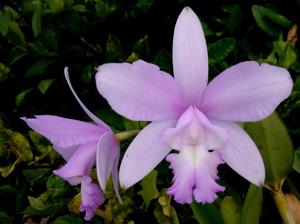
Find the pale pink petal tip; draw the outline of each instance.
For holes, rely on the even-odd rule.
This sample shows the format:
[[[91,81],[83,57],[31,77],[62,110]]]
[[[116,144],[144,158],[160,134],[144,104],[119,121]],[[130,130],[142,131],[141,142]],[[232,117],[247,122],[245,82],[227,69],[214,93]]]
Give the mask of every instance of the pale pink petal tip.
[[[168,194],[174,196],[175,201],[179,203],[192,203],[194,199],[197,203],[212,203],[217,197],[217,192],[222,192],[225,188],[219,185],[215,182],[218,178],[217,171],[217,166],[223,163],[218,154],[214,152],[209,152],[204,148],[200,146],[190,146],[190,148],[186,148],[180,151],[180,153],[176,154],[175,153],[168,155],[167,160],[171,163],[170,166],[173,170],[174,176],[173,180],[173,184],[168,190]]]
[[[99,186],[95,184],[92,183],[92,179],[88,176],[84,176],[82,177],[81,188],[81,199],[82,201],[80,206],[80,210],[81,212],[85,212],[85,216],[84,219],[86,220],[90,220],[92,219],[97,208],[103,203],[105,199],[103,194]]]

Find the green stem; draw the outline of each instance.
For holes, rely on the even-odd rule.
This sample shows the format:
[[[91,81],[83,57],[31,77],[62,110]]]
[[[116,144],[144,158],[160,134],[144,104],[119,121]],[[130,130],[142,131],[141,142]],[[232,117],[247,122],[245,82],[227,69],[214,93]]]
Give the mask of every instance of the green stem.
[[[296,224],[296,222],[289,208],[285,198],[284,194],[280,189],[279,191],[273,192],[273,197],[275,201],[276,205],[281,216],[282,220],[284,224]]]
[[[115,134],[118,141],[120,142],[126,140],[131,137],[136,135],[141,131],[139,130],[132,130],[130,131],[121,132],[116,134]]]

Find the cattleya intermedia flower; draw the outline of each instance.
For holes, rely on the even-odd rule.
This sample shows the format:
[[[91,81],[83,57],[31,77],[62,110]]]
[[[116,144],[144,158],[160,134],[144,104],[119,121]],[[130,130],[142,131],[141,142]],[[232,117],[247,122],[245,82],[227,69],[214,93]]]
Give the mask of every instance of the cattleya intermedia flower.
[[[210,203],[216,199],[217,193],[225,189],[216,182],[218,178],[217,169],[218,165],[225,162],[234,170],[253,184],[260,186],[264,183],[265,175],[264,165],[260,154],[255,144],[245,131],[233,122],[251,122],[263,119],[272,113],[279,104],[290,95],[292,87],[292,80],[287,70],[282,68],[266,64],[259,64],[253,61],[242,62],[225,70],[208,84],[208,58],[205,37],[199,19],[190,8],[186,6],[180,14],[175,27],[173,43],[173,58],[174,78],[161,70],[155,65],[139,60],[131,64],[127,63],[111,63],[100,66],[96,75],[96,81],[98,90],[116,112],[131,120],[152,121],[149,125],[141,131],[128,148],[122,160],[120,170],[120,183],[122,187],[128,188],[143,178],[166,157],[174,173],[173,184],[168,191],[178,203],[190,203],[194,200],[201,203]],[[170,153],[173,148],[176,153]]]
[[[116,138],[110,127],[89,111],[81,101],[75,92],[72,86],[69,77],[68,70],[66,67],[65,74],[67,82],[74,96],[82,108],[94,123],[90,123],[51,115],[39,115],[34,118],[22,118],[32,129],[48,138],[52,142],[54,149],[68,162],[61,168],[53,172],[73,185],[81,184],[81,200],[80,211],[85,211],[85,219],[90,220],[93,216],[95,211],[104,201],[104,196],[102,191],[104,190],[111,173],[116,195],[121,200],[118,190],[118,166],[120,147]],[[102,190],[94,183],[90,177],[91,171],[96,162],[98,180]]]

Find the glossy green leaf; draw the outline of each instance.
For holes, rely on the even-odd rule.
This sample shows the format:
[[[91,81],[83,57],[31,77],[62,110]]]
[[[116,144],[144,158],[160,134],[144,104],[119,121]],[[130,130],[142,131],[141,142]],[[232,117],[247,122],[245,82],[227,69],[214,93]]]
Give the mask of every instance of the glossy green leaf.
[[[35,8],[32,19],[32,29],[35,37],[37,37],[37,36],[41,31],[41,26],[42,10],[42,3],[39,1],[34,1]]]
[[[51,169],[49,168],[37,168],[35,169],[29,169],[23,170],[23,174],[29,183],[30,182],[32,184],[38,180],[51,172]]]
[[[253,5],[255,6],[252,6],[252,12],[255,20],[258,26],[265,32],[271,36],[275,37],[276,38],[278,37],[281,31],[281,30],[278,29],[278,26],[281,26],[283,28],[288,28],[292,26],[292,24],[290,20],[276,12],[275,10],[261,6],[257,5]]]
[[[208,47],[209,61],[210,64],[215,64],[221,61],[227,57],[235,48],[236,43],[236,39],[234,38],[226,38],[219,40]]]
[[[61,12],[64,8],[64,1],[62,0],[48,0],[46,1],[49,7],[52,12],[53,13],[57,13]]]
[[[70,188],[70,186],[61,178],[53,174],[49,176],[47,183],[47,188],[49,193],[49,197],[54,198],[58,198],[65,194]]]
[[[7,39],[13,43],[13,44],[18,46],[24,48],[26,47],[26,43],[24,34],[20,27],[18,23],[14,21],[11,21],[9,27],[8,31],[6,35]]]
[[[225,224],[239,224],[240,218],[240,210],[238,206],[234,200],[231,196],[226,196],[222,201],[220,205],[220,212]]]
[[[51,29],[47,28],[41,31],[37,37],[38,41],[41,43],[49,50],[57,51],[58,45],[58,38],[59,38],[56,33],[56,32]]]
[[[205,223],[210,224],[222,224],[224,223],[222,218],[219,212],[217,207],[214,203],[210,204],[204,204],[204,205],[194,202],[191,204],[190,205],[192,210],[195,217],[199,224]]]
[[[5,36],[7,33],[9,28],[10,22],[10,20],[8,12],[6,10],[2,10],[1,12],[0,10],[0,31],[3,36]]]
[[[292,167],[293,161],[293,148],[292,143],[286,128],[284,124],[276,113],[274,113],[262,121],[250,123],[245,123],[245,129],[250,135],[253,139],[258,147],[262,155],[264,162],[266,170],[266,178],[265,182],[273,187],[273,188],[278,190],[280,187],[282,179],[286,177],[290,171]]]
[[[33,159],[33,155],[28,141],[21,133],[17,132],[13,132],[9,131],[8,134],[10,138],[11,143],[10,144],[11,149],[16,155],[20,160],[28,162],[32,160]]]
[[[16,96],[15,100],[15,104],[17,108],[19,107],[22,102],[25,98],[27,94],[29,94],[32,90],[33,92],[33,88],[28,88],[30,89],[26,89],[21,92]]]
[[[283,40],[282,35],[281,37],[278,41],[274,41],[273,43],[274,49],[277,54],[279,58],[277,65],[287,68],[288,68],[292,65],[297,61],[297,53],[295,47],[291,45],[291,43],[284,41]]]
[[[141,195],[144,201],[143,206],[146,209],[146,211],[149,206],[151,201],[159,196],[159,192],[157,189],[156,185],[156,181],[158,173],[156,170],[152,170],[141,182],[142,190],[137,193],[140,195]]]
[[[38,84],[38,88],[41,93],[44,94],[46,93],[48,89],[52,84],[55,80],[56,79],[45,79],[47,80],[43,80]]]
[[[25,77],[31,77],[43,74],[48,66],[49,66],[55,62],[55,60],[47,60],[41,59],[36,62],[29,67],[25,74]]]
[[[5,167],[0,167],[0,172],[2,176],[3,178],[4,176],[4,178],[8,176],[13,172],[15,168],[17,163],[18,163],[19,160],[17,159],[16,161],[11,164]]]
[[[13,222],[12,218],[5,213],[6,212],[0,211],[0,223],[8,224],[12,224]]]
[[[79,217],[75,215],[65,215],[60,217],[59,217],[52,222],[52,224],[71,224],[69,223],[76,224],[81,224],[85,222]]]
[[[46,210],[47,208],[42,199],[41,198],[37,198],[29,196],[28,197],[28,198],[30,205],[33,209],[40,210]]]
[[[263,189],[256,186],[252,184],[250,184],[245,200],[243,205],[240,222],[242,224],[259,224],[260,217],[262,208],[263,198]]]
[[[174,73],[173,72],[172,63],[172,56],[169,52],[164,49],[163,49],[158,52],[158,53],[155,57],[153,63],[159,66],[160,69],[170,74]]]
[[[293,169],[299,173],[300,175],[300,149],[299,147],[296,151],[295,149],[294,156]]]

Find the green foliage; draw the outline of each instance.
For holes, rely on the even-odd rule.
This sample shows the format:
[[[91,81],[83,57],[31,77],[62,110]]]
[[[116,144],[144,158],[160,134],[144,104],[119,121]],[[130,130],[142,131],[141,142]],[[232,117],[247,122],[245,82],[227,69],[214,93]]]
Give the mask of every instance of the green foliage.
[[[245,128],[251,136],[260,150],[263,158],[266,170],[266,184],[278,191],[281,187],[282,182],[291,170],[293,162],[293,148],[291,140],[284,124],[276,113],[274,113],[267,118],[261,121],[253,123],[246,123]]]
[[[263,189],[256,186],[252,184],[250,184],[242,209],[240,223],[247,224],[258,224],[259,222],[262,208],[263,198]]]
[[[63,77],[64,66],[70,67],[71,78],[77,93],[88,108],[109,125],[117,132],[140,129],[146,126],[147,122],[130,121],[113,112],[104,100],[97,94],[94,81],[94,75],[99,65],[110,62],[131,62],[141,59],[158,65],[160,69],[172,75],[172,35],[176,18],[188,1],[180,1],[136,0],[132,1],[84,0],[23,0],[19,2],[8,0],[0,4],[0,197],[0,223],[87,223],[79,209],[81,200],[78,186],[71,186],[51,172],[66,163],[53,149],[49,141],[37,133],[29,130],[18,117],[40,114],[52,114],[77,119],[88,120],[73,98]],[[300,133],[299,113],[300,103],[300,78],[299,45],[297,38],[299,19],[295,13],[300,9],[299,1],[291,0],[288,4],[272,1],[262,5],[255,5],[251,2],[227,1],[189,3],[201,20],[208,46],[210,79],[232,65],[245,60],[254,60],[288,68],[295,82],[291,97],[276,110],[286,125],[284,125],[275,114],[263,121],[250,124],[246,123],[245,128],[253,137],[263,156],[267,172],[266,187],[273,190],[280,187],[284,179],[288,176],[288,183],[284,190],[293,192],[297,196],[300,161],[299,145]],[[196,223],[260,223],[274,223],[278,221],[273,209],[263,209],[273,205],[262,193],[262,189],[251,185],[247,192],[247,181],[240,179],[230,182],[226,179],[234,172],[220,165],[220,180],[226,182],[226,191],[219,194],[218,200],[213,204],[185,206],[177,204],[166,192],[165,188],[171,185],[172,174],[168,168],[168,163],[164,161],[156,168],[160,172],[153,171],[137,185],[127,190],[120,190],[124,204],[119,204],[110,181],[105,193],[105,202],[96,212],[95,218],[90,223]],[[131,139],[121,144],[123,154]],[[98,182],[94,170],[92,171],[93,181]],[[291,140],[297,150],[293,151]]]

